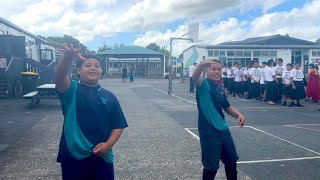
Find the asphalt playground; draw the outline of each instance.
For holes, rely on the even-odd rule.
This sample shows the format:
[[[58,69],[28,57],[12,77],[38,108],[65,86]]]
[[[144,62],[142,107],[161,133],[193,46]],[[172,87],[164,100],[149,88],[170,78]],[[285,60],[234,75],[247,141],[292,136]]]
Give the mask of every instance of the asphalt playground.
[[[194,93],[188,93],[188,82],[182,83],[177,79],[173,81],[173,94],[168,96],[168,80],[137,79],[132,83],[122,83],[120,79],[104,79],[100,82],[103,87],[112,91],[118,98],[124,111],[129,126],[124,132],[121,138],[114,148],[115,156],[115,169],[116,179],[184,179],[201,179],[202,168],[197,126],[197,111]],[[239,179],[245,179],[314,180],[320,179],[320,119],[319,104],[307,102],[302,102],[305,107],[287,107],[280,105],[271,106],[256,100],[249,100],[229,97],[229,102],[246,116],[246,125],[241,129],[233,117],[226,116],[240,158],[238,163]],[[60,165],[55,162],[63,121],[60,106],[58,100],[47,100],[41,101],[40,105],[32,109],[27,109],[28,100],[18,99],[0,99],[0,179],[61,179]],[[225,179],[222,163],[216,179]]]

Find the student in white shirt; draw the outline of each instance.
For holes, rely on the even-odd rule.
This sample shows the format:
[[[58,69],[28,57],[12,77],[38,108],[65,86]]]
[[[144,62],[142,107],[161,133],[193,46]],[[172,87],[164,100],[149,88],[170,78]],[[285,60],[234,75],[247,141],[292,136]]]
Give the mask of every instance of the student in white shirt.
[[[194,88],[195,86],[192,79],[192,76],[196,68],[197,64],[197,62],[194,62],[193,65],[192,64],[189,68],[189,73],[190,85],[189,92],[195,93],[194,92]]]
[[[228,64],[227,74],[228,84],[228,88],[227,86],[228,92],[228,94],[232,94],[234,90],[234,73],[232,68],[232,64]]]
[[[265,100],[269,102],[267,103],[270,105],[274,105],[277,100],[277,84],[278,84],[275,71],[273,67],[274,62],[273,60],[269,60],[267,63],[268,66],[264,68],[265,76],[266,94]]]
[[[282,81],[282,74],[285,68],[285,66],[283,66],[283,59],[279,58],[277,60],[277,64],[279,64],[275,67],[276,75],[276,76],[278,80],[278,97],[277,101],[281,102],[282,98],[282,88],[283,90]]]
[[[244,69],[243,74],[243,91],[248,98],[249,94],[249,90],[250,91],[249,89],[250,77],[249,78],[250,65],[249,65]]]
[[[289,62],[286,66],[286,70],[284,72],[283,70],[282,76],[283,92],[284,101],[283,105],[285,106],[287,105],[287,101],[286,103],[288,97],[290,97],[292,89],[291,82],[290,73],[291,75],[291,70],[293,69],[293,65],[290,63]]]
[[[250,88],[251,96],[257,100],[260,100],[260,85],[261,73],[261,69],[259,67],[258,62],[254,62],[253,69],[252,67],[249,73],[251,81]]]
[[[265,101],[265,92],[266,94],[265,85],[265,72],[264,70],[267,65],[267,64],[266,62],[262,62],[262,68],[260,69],[261,73],[260,84],[260,95],[261,101]]]
[[[228,83],[227,72],[228,66],[225,62],[224,67],[222,70],[222,80],[225,93],[226,91],[227,93]]]
[[[302,71],[300,69],[300,65],[299,63],[295,65],[295,69],[291,70],[290,77],[291,78],[292,90],[291,97],[292,101],[289,106],[290,107],[291,107],[296,104],[294,104],[294,100],[298,101],[297,102],[296,106],[300,107],[304,107],[300,104],[300,100],[303,99],[305,99],[306,95],[303,82],[304,75]]]
[[[236,69],[234,73],[235,77],[234,82],[235,80],[235,91],[236,97],[239,97],[243,92],[243,72],[241,64],[238,64],[238,69]]]

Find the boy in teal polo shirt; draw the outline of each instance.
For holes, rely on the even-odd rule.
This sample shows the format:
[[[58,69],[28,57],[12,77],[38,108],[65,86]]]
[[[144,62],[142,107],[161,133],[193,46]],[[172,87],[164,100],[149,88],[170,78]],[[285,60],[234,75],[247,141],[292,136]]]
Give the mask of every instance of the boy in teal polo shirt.
[[[245,119],[243,115],[237,110],[234,107],[230,106],[224,91],[217,83],[221,79],[222,73],[222,69],[220,61],[216,60],[213,61],[209,60],[205,60],[198,65],[192,77],[193,81],[197,88],[197,92],[196,96],[198,111],[199,109],[198,122],[198,126],[202,155],[202,162],[204,167],[203,172],[203,180],[210,180],[214,179],[218,169],[219,169],[219,164],[220,158],[225,165],[225,170],[227,179],[237,180],[237,175],[236,164],[238,157],[234,143],[227,124],[224,118],[223,110],[232,116],[238,119],[240,126],[244,126]],[[203,70],[206,77],[200,77]]]
[[[93,55],[81,56],[79,53],[80,49],[75,49],[72,45],[69,47],[65,45],[62,49],[59,49],[63,54],[56,67],[55,78],[56,76],[56,88],[62,107],[64,118],[63,130],[60,142],[57,161],[61,163],[62,171],[62,178],[65,180],[87,180],[91,179],[102,180],[110,180],[114,179],[113,158],[112,148],[122,134],[123,129],[127,127],[127,123],[117,98],[109,91],[101,87],[98,83],[101,78],[102,69],[99,62],[99,58]],[[72,59],[78,59],[77,64],[77,72],[81,82],[72,81],[68,75],[72,67]]]

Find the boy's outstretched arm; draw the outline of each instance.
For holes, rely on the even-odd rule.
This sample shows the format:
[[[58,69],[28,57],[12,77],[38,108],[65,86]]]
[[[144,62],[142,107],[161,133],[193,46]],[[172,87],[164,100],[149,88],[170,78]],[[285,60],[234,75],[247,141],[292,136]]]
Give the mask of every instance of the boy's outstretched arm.
[[[78,58],[81,60],[85,60],[84,58],[80,56],[80,48],[76,49],[75,49],[72,44],[69,48],[65,43],[63,46],[63,48],[57,50],[63,53],[63,55],[61,59],[59,60],[55,70],[55,77],[56,85],[56,89],[59,93],[63,93],[70,87],[70,83],[71,81],[68,75],[71,71],[72,67],[72,61],[74,58]]]
[[[237,118],[238,122],[241,127],[244,126],[245,121],[245,117],[235,108],[231,106],[228,106],[230,107],[224,109],[225,111],[226,112],[230,115],[236,118]]]
[[[95,146],[93,150],[93,153],[98,156],[107,153],[107,151],[109,151],[114,145],[118,140],[120,137],[122,133],[123,129],[113,129],[111,132],[110,136],[106,142],[100,143]]]

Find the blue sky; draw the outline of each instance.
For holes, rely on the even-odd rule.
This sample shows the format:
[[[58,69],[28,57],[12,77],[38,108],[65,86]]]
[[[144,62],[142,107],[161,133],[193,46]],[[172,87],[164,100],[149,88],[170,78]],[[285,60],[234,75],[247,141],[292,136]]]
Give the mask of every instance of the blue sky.
[[[320,0],[201,0],[195,1],[173,0],[93,0],[89,1],[83,0],[39,0],[35,1],[27,0],[0,1],[2,9],[0,16],[29,31],[35,34],[46,36],[61,36],[65,34],[71,35],[77,38],[92,50],[97,50],[104,42],[109,45],[124,43],[126,45],[135,45],[146,46],[151,43],[155,43],[168,48],[170,37],[178,37],[188,32],[188,25],[192,22],[200,22],[200,40],[208,44],[215,44],[227,41],[241,40],[249,37],[262,36],[276,34],[288,34],[295,37],[313,41],[320,38],[320,12],[315,10],[320,8]],[[175,42],[173,49],[175,54],[179,54],[191,44],[188,42]]]

